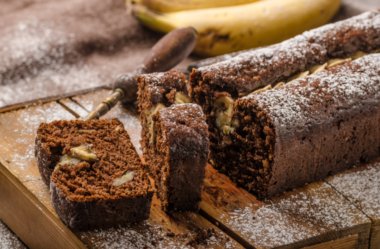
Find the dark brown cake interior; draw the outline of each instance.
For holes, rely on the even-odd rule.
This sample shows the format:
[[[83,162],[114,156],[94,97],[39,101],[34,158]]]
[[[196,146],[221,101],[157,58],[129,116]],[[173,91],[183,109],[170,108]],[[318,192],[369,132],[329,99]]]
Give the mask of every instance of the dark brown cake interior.
[[[271,173],[270,164],[273,159],[275,132],[269,117],[256,106],[252,106],[250,102],[244,103],[250,106],[239,106],[234,112],[233,118],[238,118],[240,125],[230,134],[225,134],[217,127],[215,117],[215,109],[212,104],[212,95],[216,98],[223,96],[228,96],[235,99],[236,94],[231,96],[224,91],[219,87],[211,84],[207,84],[197,88],[198,92],[195,96],[201,104],[203,102],[203,109],[207,117],[210,142],[210,149],[211,153],[209,162],[221,172],[227,174],[233,182],[245,187],[252,192],[260,196],[266,192],[268,183],[271,177]]]
[[[138,77],[139,86],[140,114],[140,118],[142,125],[142,138],[141,143],[146,164],[149,168],[150,173],[154,178],[158,196],[161,200],[162,208],[166,211],[198,211],[199,205],[204,178],[204,172],[207,161],[208,149],[208,139],[207,128],[201,108],[194,104],[181,104],[190,102],[187,93],[186,79],[183,73],[175,71],[170,71],[165,73],[157,73]],[[160,109],[156,108],[160,105]]]
[[[148,110],[158,104],[162,104],[167,107],[175,103],[175,92],[181,92],[187,95],[186,79],[183,73],[176,71],[168,71],[170,72],[145,75],[137,78],[139,88],[138,97],[140,101],[139,107],[141,124],[142,124],[142,138],[141,143],[143,150],[143,154],[146,165],[153,165],[151,161],[155,151],[155,144],[150,142],[149,126],[145,110]],[[156,120],[156,114],[151,118]],[[162,85],[164,81],[164,85]]]
[[[275,131],[272,123],[266,113],[261,110],[250,102],[244,102],[244,105],[239,105],[236,112],[241,124],[233,135],[234,139],[231,139],[231,144],[221,149],[227,153],[216,154],[224,158],[220,158],[227,161],[225,170],[231,172],[230,177],[236,182],[245,187],[249,190],[255,193],[260,197],[265,196],[268,187],[268,183],[271,177],[271,168],[270,166],[274,158]],[[234,150],[241,153],[235,155],[230,152]]]
[[[175,92],[181,92],[188,96],[188,93],[186,83],[186,78],[184,74],[178,71],[170,71],[165,73],[157,73],[145,75],[137,77],[137,79],[139,86],[139,90],[138,94],[140,102],[140,111],[145,110],[153,106],[158,103],[162,103],[166,106],[169,106],[175,102]]]
[[[41,124],[37,136],[44,146],[43,149],[49,156],[51,162],[49,167],[53,172],[51,176],[51,180],[69,200],[78,202],[100,200],[111,200],[120,198],[147,195],[152,195],[152,189],[146,175],[141,169],[141,162],[122,123],[115,118],[110,121],[102,120],[86,121],[57,121],[47,124]],[[91,150],[96,153],[97,160],[80,161],[74,165],[60,164],[56,167],[60,159],[64,155],[69,153],[71,149],[84,144],[91,145]],[[115,180],[129,172],[133,172],[133,179],[130,180],[118,186],[114,184]]]

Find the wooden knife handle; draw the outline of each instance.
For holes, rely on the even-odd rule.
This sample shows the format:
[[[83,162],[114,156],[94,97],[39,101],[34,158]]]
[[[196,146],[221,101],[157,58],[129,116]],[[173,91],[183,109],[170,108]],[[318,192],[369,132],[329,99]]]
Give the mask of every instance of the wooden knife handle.
[[[189,55],[193,50],[195,46],[197,37],[197,31],[193,28],[189,27],[174,30],[169,33],[159,40],[152,48],[142,64],[137,67],[132,73],[125,73],[118,76],[114,83],[113,89],[122,89],[124,93],[124,98],[120,100],[124,104],[130,104],[137,100],[137,86],[136,77],[139,75],[148,73],[168,71],[189,56]]]

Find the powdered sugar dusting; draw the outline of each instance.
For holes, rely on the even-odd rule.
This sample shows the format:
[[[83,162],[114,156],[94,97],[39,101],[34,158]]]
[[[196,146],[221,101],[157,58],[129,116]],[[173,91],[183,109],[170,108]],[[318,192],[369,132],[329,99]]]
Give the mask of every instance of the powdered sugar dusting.
[[[162,110],[160,110],[160,113],[164,114],[164,118],[166,123],[171,123],[175,125],[176,125],[176,121],[179,120],[183,119],[184,120],[192,118],[198,118],[202,120],[200,122],[204,125],[206,125],[205,117],[203,112],[201,108],[198,104],[192,103],[188,103],[186,104],[176,104]]]
[[[0,131],[1,138],[10,142],[4,146],[8,148],[5,152],[1,151],[0,158],[6,158],[10,163],[7,168],[16,172],[29,190],[54,214],[48,187],[43,182],[40,178],[34,158],[34,140],[37,128],[41,122],[51,122],[54,120],[72,118],[73,116],[56,103],[52,102],[41,106],[32,106],[28,108],[1,114]],[[103,230],[98,230],[87,232],[80,232],[74,231],[84,243],[90,247],[101,248],[142,248],[146,247],[153,248],[193,248],[186,244],[197,236],[196,232],[188,229],[184,226],[180,226],[184,233],[180,234],[171,235],[170,227],[160,224],[161,221],[151,218],[149,220],[139,223],[127,225],[122,227]],[[225,236],[221,231],[217,230],[215,234],[205,240],[206,246],[200,245],[199,248],[208,247],[219,247],[222,243],[227,248],[236,248],[236,243]],[[130,118],[125,115],[124,108],[117,106],[110,115],[113,116],[118,116],[122,121],[125,116],[124,124],[127,126],[132,126]],[[199,226],[198,220],[200,219],[199,214],[193,213],[188,216],[188,221],[195,227]],[[6,236],[5,239],[0,241],[0,249],[2,245],[12,245]],[[32,170],[35,174],[28,178],[25,172],[31,172]],[[2,240],[2,228],[0,223],[0,237]],[[138,123],[137,115],[130,113],[132,117],[136,118]],[[176,222],[170,220],[169,224],[175,224]]]
[[[31,77],[21,78],[11,84],[4,85],[0,85],[0,91],[3,93],[0,97],[0,106],[11,103],[15,103],[46,97],[46,88],[49,92],[49,95],[54,96],[65,92],[76,91],[101,85],[106,82],[98,72],[90,66],[84,65],[82,62],[74,65],[60,65],[55,68],[50,68],[42,70],[40,72],[37,76]]]
[[[162,83],[162,78],[167,75],[163,72],[158,72],[160,73],[156,73],[144,74],[143,77],[147,80],[148,80],[150,84],[152,84],[161,85]]]
[[[280,59],[275,57],[280,51],[282,52],[289,53],[288,56],[292,55],[297,56],[301,58],[302,54],[302,50],[297,49],[298,45],[303,46],[307,45],[306,39],[301,36],[296,36],[296,37],[285,41],[281,43],[277,44],[264,48],[246,52],[227,60],[208,66],[199,68],[200,71],[209,72],[216,70],[217,71],[221,71],[224,69],[231,70],[238,70],[247,62],[254,63],[258,64],[263,63],[269,60]],[[240,73],[237,71],[237,77]],[[293,47],[293,50],[289,49]]]
[[[380,62],[380,54],[372,54],[361,58],[354,61],[349,64],[342,65],[336,68],[336,72],[325,70],[317,74],[296,80],[276,89],[262,92],[242,98],[244,99],[251,98],[258,102],[259,106],[270,113],[271,119],[275,126],[284,127],[293,130],[318,122],[313,122],[313,120],[318,114],[322,114],[328,110],[330,115],[326,115],[325,123],[337,117],[331,114],[340,112],[342,107],[346,110],[356,108],[365,103],[378,103],[380,96],[380,70],[378,66]],[[320,101],[328,101],[328,105],[322,105]],[[360,66],[360,69],[354,69],[355,66]]]
[[[255,88],[260,86],[269,84],[284,76],[289,76],[299,70],[303,70],[310,61],[323,61],[326,55],[326,51],[318,44],[310,44],[303,36],[298,36],[278,44],[273,45],[268,47],[243,53],[228,60],[224,61],[205,67],[200,68],[196,70],[201,72],[204,79],[210,80],[213,84],[226,85],[231,85],[231,87],[238,88],[243,91],[250,91]],[[278,65],[282,65],[280,68]]]
[[[74,34],[68,37],[63,31],[59,31],[53,23],[35,20],[26,20],[16,24],[15,26],[11,28],[12,32],[0,38],[1,48],[0,46],[0,51],[2,55],[0,59],[0,85],[12,84],[14,80],[17,81],[21,78],[28,77],[32,75],[37,75],[39,71],[42,67],[48,66],[48,67],[63,63],[68,55],[77,56],[75,52],[68,49],[67,43],[71,42],[73,40]]]
[[[196,61],[188,64],[187,70],[191,72],[193,68],[195,69],[207,66],[220,62],[230,59],[240,54],[248,52],[259,49],[257,48],[250,48],[252,49],[243,50],[231,53],[208,58]]]
[[[174,233],[170,236],[170,227],[164,228],[166,225],[158,224],[157,220],[150,219],[139,223],[132,224],[121,227],[104,230],[98,230],[86,232],[76,232],[79,238],[87,245],[91,248],[171,248],[195,248],[187,244],[197,235],[194,231],[185,230],[178,234]],[[196,246],[196,248],[217,248],[221,247],[228,248],[236,248],[237,243],[228,238],[220,231],[216,229],[214,234],[205,240],[203,244]],[[190,214],[188,222],[193,222],[195,217],[191,217],[199,214]]]
[[[128,133],[135,148],[139,155],[142,155],[141,145],[140,142],[141,136],[140,134],[142,129],[138,114],[136,110],[131,110],[124,107],[120,104],[118,104],[108,113],[102,118],[106,118],[104,119],[118,118],[124,125],[124,126]]]
[[[359,224],[371,222],[360,212],[355,208],[343,197],[334,192],[327,183],[319,183],[303,187],[301,192],[297,190],[288,194],[268,200],[261,204],[251,204],[242,209],[235,210],[221,217],[230,229],[238,231],[246,238],[257,247],[270,248],[290,244],[330,232],[352,227]]]
[[[83,108],[83,107],[79,105],[75,102],[73,101],[69,98],[65,99],[60,99],[59,102],[60,103],[68,107],[69,108],[81,117],[86,117],[88,113],[88,111]]]
[[[37,179],[39,180],[34,180],[25,182],[23,183],[26,188],[37,197],[37,198],[51,213],[57,217],[59,217],[58,216],[53,208],[51,198],[50,188],[44,183],[42,179]]]
[[[2,114],[0,119],[1,139],[7,143],[7,144],[0,153],[0,157],[6,161],[4,165],[22,181],[34,180],[41,178],[38,172],[34,154],[34,142],[37,130],[41,122],[51,122],[54,120],[70,119],[74,118],[73,115],[68,112],[55,102],[51,102],[42,106],[34,106],[19,110]]]
[[[151,229],[158,231],[160,231],[160,227],[155,227],[150,225],[148,221],[143,221],[137,227],[143,227],[137,230],[136,227],[130,226],[131,225],[121,228],[112,228],[105,230],[97,230],[84,233],[78,233],[78,237],[88,245],[94,248],[142,248],[146,247],[155,248],[162,248],[161,244],[167,241],[158,240],[153,233]],[[162,234],[162,237],[165,238],[165,234]],[[176,246],[181,246],[177,244]]]
[[[367,215],[372,218],[380,219],[380,196],[379,192],[380,188],[380,163],[376,162],[368,165],[364,168],[359,168],[342,173],[333,177],[327,179],[328,183],[330,184],[346,197],[357,207],[361,210]]]
[[[313,29],[314,30],[303,32],[305,33],[301,34],[307,38],[314,38],[318,39],[320,37],[324,34],[336,30],[340,30],[344,27],[349,27],[356,28],[362,30],[367,30],[372,28],[375,29],[380,29],[380,11],[376,10],[372,11],[366,12],[348,19],[338,22],[330,24],[325,25],[319,28]]]
[[[27,248],[18,238],[0,219],[0,249],[8,249],[15,248],[22,249]]]
[[[75,49],[74,43],[75,33],[68,34],[58,28],[59,25],[47,22],[34,20],[19,22],[15,27],[10,27],[13,31],[0,38],[1,45],[0,50],[0,90],[2,93],[0,97],[0,106],[46,97],[47,92],[51,96],[106,84],[111,82],[100,74],[99,70],[80,59],[81,57]]]
[[[103,100],[112,94],[112,91],[110,90],[103,89],[95,92],[92,92],[85,94],[72,97],[72,99],[73,99],[82,106],[89,112],[93,111]]]
[[[139,83],[139,92],[143,86],[145,92],[146,92],[149,99],[147,101],[151,102],[152,104],[156,104],[164,101],[166,94],[172,89],[179,91],[183,89],[186,79],[184,74],[178,71],[172,70],[174,71],[169,71],[162,73],[154,73],[141,75],[138,79]]]
[[[360,46],[368,46],[368,49],[374,49],[378,47],[380,43],[378,38],[380,27],[380,11],[374,10],[352,18],[336,23],[327,25],[307,32],[278,44],[240,54],[230,59],[208,66],[197,69],[196,72],[200,73],[204,81],[224,87],[230,87],[237,90],[243,94],[247,94],[257,88],[280,81],[298,72],[305,70],[305,67],[309,65],[322,64],[328,60],[328,56],[337,56],[337,54],[351,53],[357,44],[364,43]],[[366,41],[358,42],[348,42],[343,48],[338,44],[331,43],[331,39],[335,39],[340,33],[350,29],[357,30],[357,40],[364,39],[362,33],[366,32],[368,36]],[[335,49],[340,49],[340,51],[330,51]]]
[[[160,117],[163,121],[161,121],[161,126],[165,127],[162,135],[165,139],[170,136],[171,132],[175,134],[179,129],[181,132],[182,144],[174,140],[169,142],[171,152],[175,152],[188,155],[195,158],[200,153],[207,153],[208,139],[206,119],[200,106],[192,103],[188,103],[186,104],[175,104],[159,111]],[[189,146],[193,148],[189,150]],[[194,145],[195,142],[198,145]]]

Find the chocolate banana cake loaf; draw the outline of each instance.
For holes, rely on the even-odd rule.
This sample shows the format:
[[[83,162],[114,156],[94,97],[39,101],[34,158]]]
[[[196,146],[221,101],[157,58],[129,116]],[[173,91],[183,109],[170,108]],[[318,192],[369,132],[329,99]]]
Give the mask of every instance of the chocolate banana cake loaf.
[[[152,198],[154,192],[146,173],[142,170],[141,161],[122,123],[116,119],[109,120],[94,120],[85,122],[80,120],[66,121],[54,121],[50,123],[42,123],[38,129],[35,144],[35,154],[39,170],[44,181],[51,188],[52,204],[57,214],[68,227],[80,230],[87,230],[99,228],[106,228],[144,220],[149,218]]]
[[[190,77],[190,84],[193,90],[191,94],[192,98],[198,102],[203,102],[207,101],[205,98],[209,97],[208,90],[221,92],[226,91],[234,98],[242,97],[261,87],[280,82],[287,81],[297,74],[310,69],[316,65],[321,65],[331,59],[338,58],[347,58],[353,56],[360,51],[367,53],[380,48],[380,11],[376,10],[336,23],[329,24],[307,32],[278,44],[259,49],[238,55],[228,60],[198,69],[194,69]]]
[[[226,61],[194,70],[190,76],[191,100],[201,105],[208,123],[210,138],[210,162],[215,168],[229,176],[233,181],[256,194],[261,198],[268,197],[321,178],[352,166],[359,160],[366,160],[379,154],[377,145],[378,133],[372,133],[372,138],[368,139],[368,133],[377,121],[376,110],[366,105],[370,102],[379,101],[372,91],[377,85],[376,67],[377,55],[372,55],[362,59],[357,59],[371,53],[378,52],[380,45],[380,11],[371,11],[350,19],[313,30],[279,44],[242,54]],[[264,108],[278,101],[271,94],[281,95],[288,100],[281,101],[274,107],[278,112],[274,114]],[[359,71],[370,67],[372,71],[359,76]],[[360,83],[357,77],[368,77],[366,84]],[[330,78],[334,78],[328,86],[324,83]],[[334,105],[335,100],[347,98]],[[267,102],[255,102],[256,98]],[[347,73],[335,71],[339,68]],[[287,108],[293,111],[281,111]],[[361,64],[364,69],[357,69]],[[300,88],[299,84],[307,82]],[[361,96],[364,92],[369,95]],[[357,103],[353,108],[352,103]]]
[[[170,71],[165,73],[156,73],[139,76],[137,80],[139,85],[140,115],[142,126],[142,136],[141,143],[143,151],[143,156],[151,174],[154,178],[157,194],[161,201],[163,210],[168,211],[198,211],[205,175],[209,145],[207,127],[205,117],[200,106],[191,103],[187,93],[186,80],[185,75],[177,71]]]

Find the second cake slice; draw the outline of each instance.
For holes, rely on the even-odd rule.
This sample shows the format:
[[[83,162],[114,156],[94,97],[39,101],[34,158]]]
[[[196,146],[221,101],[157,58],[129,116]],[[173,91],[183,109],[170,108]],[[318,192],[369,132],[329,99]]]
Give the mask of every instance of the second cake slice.
[[[139,89],[140,111],[140,115],[142,126],[142,138],[141,142],[145,161],[149,168],[150,173],[154,178],[158,196],[161,199],[162,207],[165,211],[198,211],[201,199],[201,195],[205,174],[205,168],[207,161],[209,143],[207,127],[205,117],[199,105],[189,103],[189,99],[187,95],[186,80],[185,76],[181,73],[176,71],[170,71],[165,73],[156,73],[138,77]]]

